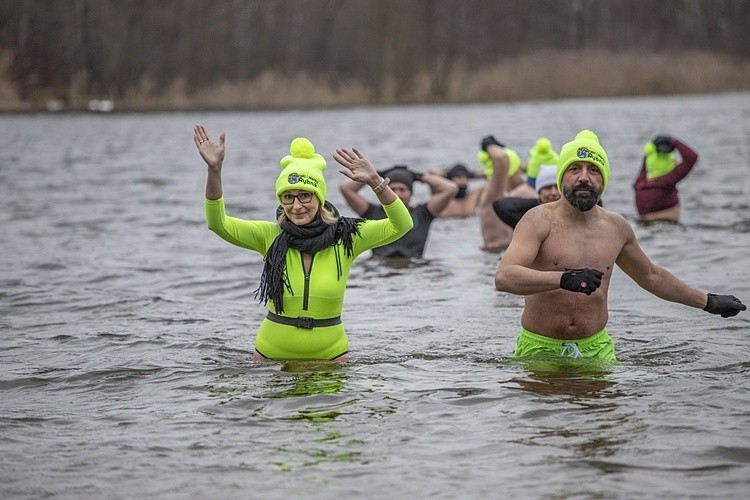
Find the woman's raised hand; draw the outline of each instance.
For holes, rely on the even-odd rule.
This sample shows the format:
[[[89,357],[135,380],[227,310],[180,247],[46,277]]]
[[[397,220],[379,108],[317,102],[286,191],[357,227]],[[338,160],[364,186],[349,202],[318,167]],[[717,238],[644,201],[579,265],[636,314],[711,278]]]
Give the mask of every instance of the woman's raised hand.
[[[219,144],[214,143],[211,139],[206,128],[199,124],[194,127],[194,141],[202,158],[210,168],[220,170],[223,162],[225,151],[225,138],[226,134],[222,132],[219,138]]]
[[[355,148],[351,150],[344,148],[336,149],[334,160],[344,167],[338,171],[350,179],[362,183],[371,184],[375,184],[379,181],[380,177],[375,168],[370,162],[360,151]]]

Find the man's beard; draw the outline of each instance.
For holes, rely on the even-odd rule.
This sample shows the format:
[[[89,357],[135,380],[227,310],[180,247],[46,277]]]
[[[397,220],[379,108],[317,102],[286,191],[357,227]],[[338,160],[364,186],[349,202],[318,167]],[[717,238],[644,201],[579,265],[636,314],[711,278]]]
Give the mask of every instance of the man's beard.
[[[468,186],[459,186],[458,192],[455,196],[456,199],[461,199],[466,197],[468,193]]]
[[[602,189],[597,189],[592,186],[579,185],[572,187],[563,186],[563,195],[565,198],[572,206],[580,211],[585,212],[591,210],[598,202],[602,193]]]

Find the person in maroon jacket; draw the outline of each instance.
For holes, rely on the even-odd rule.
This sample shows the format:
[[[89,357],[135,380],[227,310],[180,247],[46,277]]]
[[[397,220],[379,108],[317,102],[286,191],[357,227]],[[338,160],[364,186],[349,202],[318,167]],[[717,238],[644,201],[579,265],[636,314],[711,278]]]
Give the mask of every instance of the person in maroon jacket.
[[[645,146],[645,153],[640,172],[633,186],[635,193],[635,199],[640,222],[647,223],[656,221],[679,222],[680,208],[677,184],[690,173],[698,159],[698,154],[689,146],[676,138],[665,135],[659,135]],[[679,153],[681,160],[678,164],[675,149]]]

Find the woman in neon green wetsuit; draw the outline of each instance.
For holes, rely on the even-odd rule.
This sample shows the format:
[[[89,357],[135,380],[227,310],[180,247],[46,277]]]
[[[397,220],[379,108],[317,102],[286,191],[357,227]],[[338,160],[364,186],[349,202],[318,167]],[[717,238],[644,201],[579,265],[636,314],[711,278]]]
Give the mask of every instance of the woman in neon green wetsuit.
[[[334,158],[343,168],[339,171],[350,179],[370,185],[387,213],[388,219],[370,220],[340,217],[335,207],[326,201],[327,190],[323,172],[326,167],[326,160],[316,152],[310,140],[299,138],[292,141],[289,154],[280,161],[282,171],[276,182],[276,195],[281,205],[277,221],[244,220],[227,216],[225,212],[221,175],[225,149],[225,133],[220,135],[218,144],[212,141],[205,126],[195,125],[194,140],[201,156],[208,166],[205,200],[207,226],[226,241],[238,246],[259,252],[264,258],[264,268],[256,295],[268,308],[268,314],[259,328],[255,342],[254,360],[323,360],[348,361],[348,340],[340,318],[347,280],[353,259],[366,250],[393,242],[408,232],[413,224],[407,208],[388,186],[389,179],[380,177],[372,164],[357,150],[338,149]]]

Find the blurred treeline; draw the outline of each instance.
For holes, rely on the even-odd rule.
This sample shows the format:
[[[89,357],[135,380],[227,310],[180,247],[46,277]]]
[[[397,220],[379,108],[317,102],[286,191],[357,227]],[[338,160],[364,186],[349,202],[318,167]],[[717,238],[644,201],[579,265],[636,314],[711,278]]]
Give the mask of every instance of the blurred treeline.
[[[750,0],[179,0],[0,0],[0,110],[42,109],[52,99],[65,109],[82,108],[89,99],[112,99],[119,109],[261,108],[363,104],[457,102],[737,90],[750,89]]]

